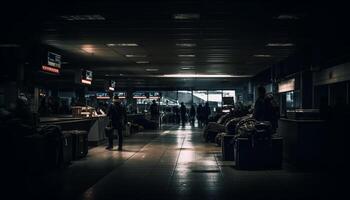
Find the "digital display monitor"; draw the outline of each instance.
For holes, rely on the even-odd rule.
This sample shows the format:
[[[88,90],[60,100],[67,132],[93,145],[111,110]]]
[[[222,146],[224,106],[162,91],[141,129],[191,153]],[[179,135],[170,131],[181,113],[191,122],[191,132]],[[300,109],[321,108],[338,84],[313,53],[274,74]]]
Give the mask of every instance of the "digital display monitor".
[[[61,56],[57,54],[50,52],[48,52],[47,65],[52,66],[50,67],[61,68]]]
[[[133,94],[133,98],[136,99],[143,99],[147,98],[146,93],[144,92],[134,92]]]
[[[126,93],[124,92],[114,92],[113,95],[115,97],[117,97],[121,99],[124,98],[126,98]]]

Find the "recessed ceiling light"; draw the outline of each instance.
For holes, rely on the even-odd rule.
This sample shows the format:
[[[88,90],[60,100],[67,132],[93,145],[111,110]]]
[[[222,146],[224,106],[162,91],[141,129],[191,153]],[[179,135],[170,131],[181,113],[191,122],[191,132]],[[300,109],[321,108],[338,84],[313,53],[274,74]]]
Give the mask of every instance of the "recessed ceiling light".
[[[108,43],[110,44],[106,44],[106,46],[111,47],[113,47],[117,45],[113,43]]]
[[[195,68],[196,67],[191,66],[187,66],[185,67],[181,67],[182,70],[191,70]]]
[[[64,19],[64,20],[71,21],[89,21],[100,20],[104,20],[106,19],[102,16],[97,14],[94,15],[64,15],[60,17]]]
[[[152,72],[159,71],[159,69],[155,68],[149,68],[144,70],[147,70],[145,71]]]
[[[182,13],[178,14],[175,14],[173,15],[173,19],[178,20],[187,20],[198,19],[200,18],[200,14],[194,13]]]
[[[177,43],[176,46],[183,47],[194,47],[197,45],[194,43]]]
[[[0,47],[9,48],[16,47],[20,47],[20,45],[16,44],[0,44]]]
[[[267,54],[257,54],[255,55],[253,56],[255,57],[266,58],[273,57],[271,55]]]
[[[219,74],[215,75],[209,74],[165,74],[160,76],[160,77],[177,78],[229,78],[246,77],[252,77],[249,75],[237,75]]]
[[[274,47],[290,47],[295,45],[292,43],[269,43],[265,46]]]
[[[145,55],[140,55],[130,54],[126,54],[128,55],[124,55],[129,58],[138,57],[148,57]]]
[[[140,46],[138,44],[134,43],[121,43],[117,44],[117,46],[124,47],[135,47]]]
[[[149,64],[151,62],[149,61],[138,61],[135,63],[140,64]]]
[[[295,15],[294,15],[282,14],[284,15],[280,15],[276,17],[276,19],[283,20],[295,20],[299,19],[299,17]]]
[[[91,45],[83,45],[81,49],[86,52],[89,53],[94,53],[95,52],[95,48]]]
[[[178,55],[178,57],[195,57],[195,55],[193,54],[182,54]]]

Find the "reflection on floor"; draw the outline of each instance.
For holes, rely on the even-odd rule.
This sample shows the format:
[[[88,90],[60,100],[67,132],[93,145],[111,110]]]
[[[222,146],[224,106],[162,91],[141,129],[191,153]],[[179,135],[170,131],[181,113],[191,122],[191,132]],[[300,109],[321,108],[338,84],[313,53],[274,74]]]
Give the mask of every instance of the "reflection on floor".
[[[330,186],[335,184],[336,180],[331,184],[327,184],[333,179],[326,173],[295,172],[287,170],[238,171],[234,169],[232,162],[221,162],[220,148],[203,142],[200,129],[188,126],[180,127],[175,126],[169,129],[151,133],[138,134],[125,140],[125,151],[121,152],[115,151],[106,151],[103,146],[97,147],[90,150],[89,155],[86,159],[76,162],[61,173],[46,177],[38,178],[35,184],[31,184],[28,191],[37,199],[45,197],[44,199],[80,199],[84,200],[125,199],[315,199],[328,198],[332,190]]]

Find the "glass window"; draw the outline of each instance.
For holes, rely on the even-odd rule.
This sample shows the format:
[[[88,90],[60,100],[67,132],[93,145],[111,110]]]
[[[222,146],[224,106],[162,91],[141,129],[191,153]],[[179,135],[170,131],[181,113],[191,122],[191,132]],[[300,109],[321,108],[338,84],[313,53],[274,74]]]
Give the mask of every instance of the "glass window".
[[[208,92],[206,91],[193,91],[193,103],[198,105],[199,104],[203,104],[208,101]]]
[[[183,102],[187,107],[191,106],[192,102],[192,91],[184,90],[179,90],[178,93],[178,103],[182,103]]]
[[[211,108],[212,107],[221,107],[222,105],[222,91],[220,90],[216,90],[218,91],[208,91],[208,100]]]
[[[223,90],[223,95],[221,96],[226,97],[233,97],[235,103],[236,102],[237,102],[235,90]]]

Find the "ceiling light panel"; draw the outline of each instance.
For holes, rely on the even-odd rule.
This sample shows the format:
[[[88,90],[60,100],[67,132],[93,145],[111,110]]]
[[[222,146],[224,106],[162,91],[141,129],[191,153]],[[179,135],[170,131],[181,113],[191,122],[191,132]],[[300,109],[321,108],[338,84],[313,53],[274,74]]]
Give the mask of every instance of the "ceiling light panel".
[[[128,54],[126,55],[125,56],[125,57],[130,58],[143,58],[148,56],[146,55],[142,55],[132,54]]]
[[[265,46],[272,47],[291,47],[295,45],[292,43],[269,43]]]
[[[196,57],[194,54],[179,54],[178,57],[191,58]]]
[[[136,61],[137,64],[149,64],[151,62],[149,61]]]
[[[176,46],[181,47],[187,47],[185,48],[192,47],[196,47],[197,46],[196,43],[177,43]]]
[[[155,72],[160,70],[156,68],[147,68],[149,69],[144,69],[149,72]]]
[[[200,14],[194,13],[181,13],[179,14],[175,14],[173,15],[173,19],[178,20],[195,20],[200,18]]]
[[[96,14],[92,15],[64,15],[60,17],[63,19],[69,21],[94,21],[105,20],[105,18],[103,16]]]
[[[266,54],[257,54],[252,56],[262,58],[268,58],[272,57],[272,55]]]

